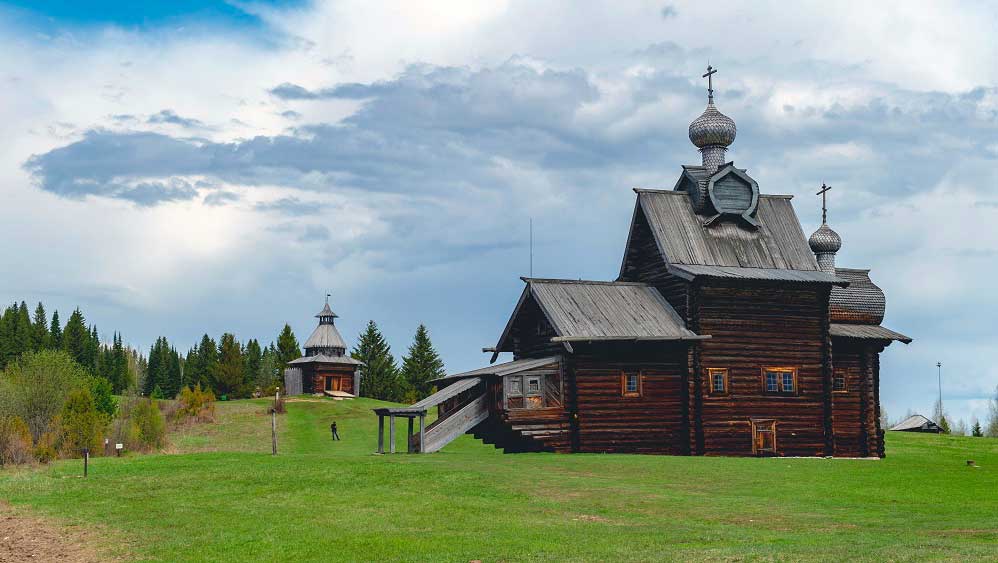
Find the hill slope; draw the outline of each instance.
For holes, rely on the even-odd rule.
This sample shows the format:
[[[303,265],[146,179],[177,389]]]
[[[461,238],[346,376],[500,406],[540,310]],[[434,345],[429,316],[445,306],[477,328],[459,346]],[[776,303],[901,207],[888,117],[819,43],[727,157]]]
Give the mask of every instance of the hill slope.
[[[362,399],[351,401],[310,400],[290,403],[280,422],[280,456],[270,456],[269,419],[260,400],[219,404],[222,422],[174,437],[179,454],[93,460],[89,479],[78,478],[80,462],[62,462],[41,470],[0,472],[0,499],[68,523],[97,526],[113,537],[129,540],[128,551],[136,557],[161,560],[407,560],[418,561],[729,559],[960,559],[993,557],[998,542],[998,440],[890,434],[886,460],[750,459],[607,455],[502,454],[466,435],[437,454],[375,456],[377,420],[369,409],[382,403]],[[343,441],[331,442],[328,425],[336,419]],[[404,422],[399,424],[399,448],[403,451]],[[980,468],[967,468],[965,459],[975,459]]]

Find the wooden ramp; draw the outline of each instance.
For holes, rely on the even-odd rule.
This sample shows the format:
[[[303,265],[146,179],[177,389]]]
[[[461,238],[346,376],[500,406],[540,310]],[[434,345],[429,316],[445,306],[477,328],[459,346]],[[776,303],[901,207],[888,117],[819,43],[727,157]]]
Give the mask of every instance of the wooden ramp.
[[[489,411],[483,378],[477,377],[469,377],[458,381],[407,407],[394,407],[374,409],[379,418],[379,432],[378,453],[384,453],[384,418],[389,418],[389,443],[390,453],[394,453],[395,443],[395,419],[399,417],[408,419],[408,453],[428,453],[437,451],[461,435],[470,431],[489,417]],[[429,408],[440,406],[446,402],[438,419],[428,426],[425,426],[425,418]],[[419,433],[414,433],[413,420],[419,418]]]
[[[350,399],[355,398],[355,395],[342,391],[324,390],[323,393],[326,396],[333,398],[337,400]]]

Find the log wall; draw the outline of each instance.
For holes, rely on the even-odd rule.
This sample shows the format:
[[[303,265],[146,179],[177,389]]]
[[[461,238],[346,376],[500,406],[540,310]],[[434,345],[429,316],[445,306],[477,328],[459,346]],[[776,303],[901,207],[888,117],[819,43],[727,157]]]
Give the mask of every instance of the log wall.
[[[828,288],[814,286],[715,282],[697,290],[695,316],[700,334],[709,334],[713,338],[699,343],[701,381],[708,368],[727,368],[729,372],[729,394],[722,396],[706,395],[706,381],[701,382],[703,396],[700,409],[703,438],[697,451],[709,455],[753,455],[752,419],[777,420],[776,439],[778,455],[814,456],[826,454],[826,411],[825,396],[826,376],[823,364],[827,334]],[[763,367],[789,367],[797,369],[797,391],[792,395],[775,395],[764,392],[762,371]]]
[[[687,407],[683,391],[686,377],[686,346],[660,343],[605,343],[576,346],[576,353],[568,358],[568,370],[572,371],[573,393],[569,393],[570,407],[576,415],[574,450],[583,452],[688,454],[689,428],[686,423]],[[641,371],[641,397],[623,397],[621,375],[625,371]]]

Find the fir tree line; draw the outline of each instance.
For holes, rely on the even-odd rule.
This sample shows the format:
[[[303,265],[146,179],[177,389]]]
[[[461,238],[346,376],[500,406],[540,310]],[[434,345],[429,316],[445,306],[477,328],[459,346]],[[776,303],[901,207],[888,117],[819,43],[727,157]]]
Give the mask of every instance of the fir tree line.
[[[352,357],[363,362],[360,392],[361,396],[396,402],[413,403],[431,394],[434,388],[431,380],[445,375],[444,364],[432,344],[427,328],[421,323],[417,329],[412,343],[403,359],[401,368],[397,363],[386,340],[372,319],[359,337],[355,346],[351,353]]]
[[[115,393],[121,393],[134,385],[145,361],[138,352],[124,345],[121,335],[115,331],[110,344],[101,343],[96,325],[87,325],[84,315],[79,309],[74,310],[65,325],[61,324],[58,311],[54,311],[49,321],[43,303],[38,303],[33,314],[29,315],[27,304],[23,301],[7,306],[0,318],[0,370],[26,353],[53,350],[62,350],[91,374],[106,379]]]

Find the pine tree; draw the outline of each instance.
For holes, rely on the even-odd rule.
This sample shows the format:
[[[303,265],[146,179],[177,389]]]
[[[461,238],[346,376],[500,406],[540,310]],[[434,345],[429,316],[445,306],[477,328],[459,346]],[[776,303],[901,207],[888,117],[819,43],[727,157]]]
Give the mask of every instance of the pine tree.
[[[299,343],[294,333],[289,325],[285,323],[284,327],[278,337],[277,343],[278,357],[282,369],[287,366],[288,362],[296,359],[302,356]]]
[[[244,367],[241,346],[231,333],[226,333],[219,339],[217,378],[218,390],[220,394],[235,398],[241,396],[245,390]]]
[[[983,437],[983,433],[982,428],[978,419],[974,416],[971,431],[971,435],[974,437]]]
[[[24,301],[21,302],[17,309],[14,337],[14,348],[16,357],[33,350],[34,346],[34,331],[31,322],[29,311]]]
[[[36,351],[49,348],[51,344],[47,316],[43,304],[39,302],[34,312],[33,325],[33,350]]]
[[[406,402],[415,402],[431,394],[434,386],[429,380],[445,376],[443,363],[432,344],[425,325],[420,324],[416,331],[413,342],[409,348],[408,353],[403,359],[400,379],[404,382],[405,390],[412,395],[405,397]]]
[[[250,339],[245,346],[244,363],[244,372],[243,381],[250,385],[256,385],[259,375],[263,358],[263,352],[259,343],[256,339]]]
[[[50,337],[50,347],[54,349],[61,349],[63,344],[63,332],[61,327],[59,315],[57,309],[53,313],[49,331]]]
[[[16,324],[16,307],[11,306],[6,308],[0,318],[0,367],[4,367],[12,361],[15,357],[15,344],[14,344]]]
[[[364,332],[360,336],[351,356],[364,364],[361,369],[361,396],[384,400],[398,400],[398,369],[394,358],[391,353],[390,347],[379,330],[375,322],[370,320]]]
[[[185,366],[185,374],[186,384],[190,386],[200,385],[204,389],[211,389],[219,393],[215,380],[218,362],[218,347],[215,341],[205,333],[199,345],[188,356],[188,360]]]
[[[71,315],[64,329],[62,339],[63,349],[70,354],[73,359],[85,367],[89,367],[87,360],[89,349],[91,335],[85,324],[85,320],[81,311],[77,307]]]
[[[168,363],[166,380],[159,382],[166,398],[175,398],[183,385],[183,360],[175,348],[170,347],[167,355]]]

